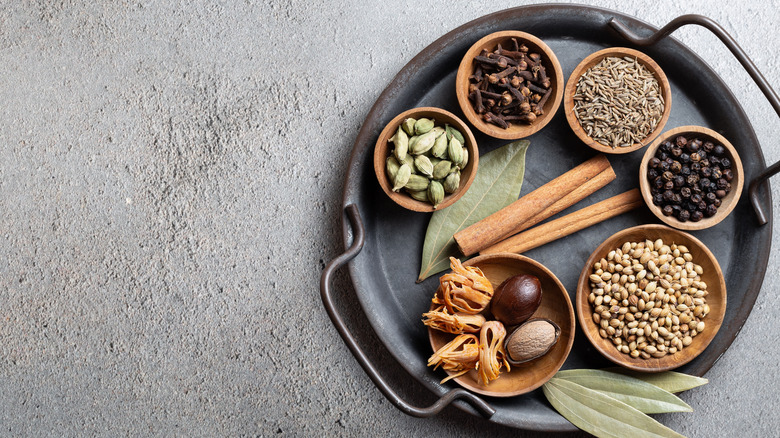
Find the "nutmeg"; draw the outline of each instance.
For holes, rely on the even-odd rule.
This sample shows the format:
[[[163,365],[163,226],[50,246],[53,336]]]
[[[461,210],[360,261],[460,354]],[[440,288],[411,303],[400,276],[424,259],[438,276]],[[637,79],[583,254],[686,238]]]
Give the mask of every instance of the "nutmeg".
[[[533,275],[525,274],[521,274],[509,278],[503,282],[496,290],[491,302],[491,310],[495,318],[500,321],[506,326],[512,326],[520,324],[529,319],[538,308],[541,303],[542,295],[541,285],[539,279]]]
[[[506,338],[505,345],[505,350],[508,356],[507,359],[511,365],[516,365],[536,359],[546,354],[557,342],[559,338],[561,330],[559,326],[551,320],[542,318],[536,318],[530,320],[518,327]]]

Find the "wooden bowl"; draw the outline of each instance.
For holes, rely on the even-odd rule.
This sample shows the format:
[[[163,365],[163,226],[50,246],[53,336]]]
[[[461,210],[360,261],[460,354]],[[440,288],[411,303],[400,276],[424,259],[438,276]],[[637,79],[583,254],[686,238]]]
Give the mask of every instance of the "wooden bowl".
[[[541,129],[552,119],[560,105],[563,96],[564,78],[561,66],[553,51],[540,39],[530,34],[519,31],[502,31],[487,35],[475,43],[466,53],[461,62],[456,75],[456,94],[460,107],[468,121],[478,130],[492,137],[507,140],[513,140],[528,137]],[[517,38],[520,43],[526,45],[529,49],[529,53],[539,53],[544,58],[542,63],[551,82],[552,93],[543,106],[544,114],[530,124],[514,123],[507,129],[485,122],[482,118],[474,109],[468,97],[469,78],[475,71],[474,58],[484,49],[491,51],[495,50],[498,44],[507,41],[512,37]]]
[[[381,187],[386,194],[399,205],[410,210],[421,212],[431,212],[443,209],[453,204],[465,194],[476,176],[479,158],[479,150],[473,134],[467,125],[455,115],[445,110],[433,107],[421,107],[404,111],[389,122],[380,134],[375,145],[374,156],[374,170]],[[417,119],[424,117],[435,120],[437,126],[448,124],[461,132],[465,140],[465,146],[468,151],[468,162],[465,168],[461,170],[461,177],[458,190],[451,194],[446,194],[443,200],[435,209],[431,203],[416,200],[403,191],[392,192],[393,184],[386,172],[386,160],[392,150],[389,141],[403,121],[410,117]]]
[[[686,230],[701,230],[714,226],[723,220],[736,206],[740,198],[744,183],[744,174],[741,161],[735,148],[728,140],[718,133],[710,129],[698,126],[683,126],[666,132],[657,138],[644,154],[639,170],[640,190],[647,206],[661,221],[676,228]],[[704,218],[697,222],[688,221],[682,222],[673,216],[664,216],[661,208],[653,203],[650,185],[647,176],[649,160],[654,157],[657,150],[664,141],[672,141],[681,135],[689,139],[696,137],[705,142],[710,141],[716,144],[720,144],[725,147],[732,162],[731,170],[733,174],[732,189],[721,201],[721,205],[714,216]]]
[[[633,370],[649,372],[659,372],[674,369],[689,362],[703,352],[716,335],[723,321],[727,303],[726,286],[720,266],[711,251],[699,240],[687,233],[657,224],[649,224],[629,228],[616,233],[607,239],[591,254],[584,267],[579,278],[576,297],[577,314],[580,326],[592,345],[603,355],[612,362]],[[661,238],[667,246],[673,243],[685,245],[693,257],[693,263],[700,265],[704,271],[700,278],[707,284],[706,304],[710,306],[710,313],[704,318],[705,328],[703,332],[694,337],[690,345],[673,354],[668,354],[661,358],[634,358],[617,350],[611,341],[600,336],[599,327],[593,320],[593,308],[588,299],[590,292],[589,277],[593,272],[593,265],[602,258],[606,258],[609,252],[621,247],[625,242],[643,242],[648,239],[654,241]]]
[[[573,344],[575,329],[574,311],[566,289],[553,273],[537,261],[521,255],[508,253],[501,253],[475,257],[465,262],[464,265],[479,267],[496,289],[506,278],[520,274],[530,274],[536,276],[540,281],[542,289],[542,302],[531,318],[547,318],[556,323],[562,330],[557,342],[549,352],[540,358],[512,367],[509,373],[503,367],[499,377],[485,386],[480,382],[477,372],[473,370],[453,380],[465,388],[480,394],[497,397],[509,397],[529,392],[539,387],[549,380],[560,368],[568,356]],[[457,336],[429,328],[429,339],[434,352]],[[493,316],[486,314],[486,319],[491,320]]]
[[[605,154],[623,154],[635,151],[649,144],[654,138],[660,134],[670,115],[672,99],[670,84],[665,74],[658,64],[651,58],[643,53],[629,48],[615,47],[601,50],[590,55],[581,61],[572,73],[566,84],[564,98],[564,110],[568,123],[577,137],[590,147]],[[614,148],[601,144],[590,137],[582,127],[575,114],[574,107],[574,97],[579,79],[584,73],[607,57],[626,57],[635,58],[649,70],[653,73],[659,84],[661,94],[664,100],[664,111],[656,127],[647,137],[631,146]]]

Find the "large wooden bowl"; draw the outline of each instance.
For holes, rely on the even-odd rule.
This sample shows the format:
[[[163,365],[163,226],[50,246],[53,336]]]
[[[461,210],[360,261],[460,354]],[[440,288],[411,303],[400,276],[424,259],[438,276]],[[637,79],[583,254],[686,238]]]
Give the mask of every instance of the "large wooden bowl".
[[[728,216],[738,203],[744,184],[744,173],[741,160],[735,148],[725,137],[710,129],[698,126],[682,126],[666,132],[659,136],[645,152],[639,168],[639,176],[640,190],[647,206],[661,221],[675,228],[686,230],[702,230],[713,226],[719,223]],[[689,139],[696,137],[705,142],[710,141],[716,144],[720,144],[725,147],[732,162],[731,169],[733,173],[732,189],[721,201],[721,205],[714,216],[704,218],[697,222],[688,221],[682,222],[673,216],[664,216],[661,208],[653,203],[650,184],[647,177],[648,165],[649,160],[655,156],[657,150],[664,141],[672,141],[681,135]]]
[[[563,101],[565,114],[568,122],[575,135],[588,146],[600,152],[608,154],[623,154],[633,152],[647,145],[657,136],[661,133],[670,115],[672,100],[671,88],[668,79],[662,69],[653,59],[641,52],[628,48],[614,47],[598,51],[586,57],[573,71],[566,84]],[[574,107],[574,97],[579,79],[584,73],[607,57],[628,57],[635,58],[651,72],[652,72],[659,84],[661,94],[664,100],[664,111],[655,129],[642,140],[630,146],[613,148],[602,144],[596,141],[586,133],[575,114]]]
[[[443,109],[432,107],[420,107],[405,111],[390,121],[379,135],[375,146],[373,163],[376,176],[380,185],[385,193],[400,206],[418,212],[430,212],[443,209],[451,205],[463,196],[475,178],[479,159],[479,150],[473,134],[467,125],[455,115]],[[458,190],[451,194],[446,194],[442,202],[434,209],[432,204],[414,199],[402,190],[398,192],[392,192],[393,184],[386,172],[386,160],[392,150],[389,141],[403,121],[409,117],[418,119],[423,117],[435,120],[437,126],[443,126],[447,124],[459,130],[466,140],[464,145],[468,151],[468,163],[462,171]]]
[[[465,54],[458,68],[455,82],[457,98],[461,109],[469,122],[478,130],[492,137],[507,140],[513,140],[527,137],[542,129],[553,118],[559,107],[563,96],[564,82],[564,76],[560,63],[552,50],[540,39],[530,34],[519,31],[503,31],[490,34],[477,41]],[[469,78],[474,72],[475,68],[474,57],[479,55],[484,48],[490,51],[495,50],[500,42],[506,48],[509,40],[514,37],[529,48],[529,53],[538,53],[543,57],[542,63],[551,82],[552,94],[543,106],[544,114],[530,124],[516,123],[505,129],[495,125],[485,122],[479,114],[475,111],[471,102],[468,97]]]
[[[579,277],[576,298],[576,310],[580,326],[588,339],[599,352],[612,362],[633,370],[649,372],[659,372],[674,369],[691,361],[706,349],[717,333],[723,321],[727,303],[726,287],[722,271],[712,252],[699,240],[687,233],[662,225],[651,224],[637,226],[623,230],[606,239],[589,257]],[[661,358],[633,358],[617,349],[609,339],[602,338],[599,334],[599,328],[592,318],[593,308],[588,299],[590,292],[589,277],[593,272],[593,265],[602,258],[606,258],[609,252],[621,247],[624,242],[643,242],[647,240],[655,241],[660,238],[669,246],[673,243],[685,245],[693,257],[693,262],[701,266],[704,272],[701,278],[707,285],[706,303],[710,306],[710,313],[704,318],[705,330],[694,338],[690,345],[673,354],[668,354]]]
[[[502,369],[500,376],[486,386],[481,383],[475,370],[454,379],[459,384],[465,388],[483,395],[499,397],[509,397],[530,392],[547,382],[560,368],[568,356],[573,344],[575,328],[574,311],[566,289],[553,273],[537,261],[518,254],[502,253],[474,257],[463,264],[480,267],[495,289],[507,278],[520,274],[530,274],[536,276],[540,281],[542,289],[542,302],[532,318],[547,318],[556,323],[562,330],[557,342],[549,352],[540,358],[512,367],[510,373]],[[456,336],[429,328],[429,337],[432,348],[436,351]],[[493,319],[491,315],[485,314],[487,320]]]

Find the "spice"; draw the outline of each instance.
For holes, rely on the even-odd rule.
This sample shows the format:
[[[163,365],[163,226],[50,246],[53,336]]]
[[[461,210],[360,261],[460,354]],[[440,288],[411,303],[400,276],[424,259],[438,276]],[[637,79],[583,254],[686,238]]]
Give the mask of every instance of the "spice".
[[[491,312],[496,319],[508,326],[512,326],[520,324],[529,319],[538,308],[541,303],[542,297],[541,283],[537,277],[527,274],[519,274],[511,277],[505,280],[496,290],[493,298],[491,301]]]
[[[507,338],[505,346],[508,362],[512,365],[516,365],[536,359],[545,355],[558,341],[561,331],[559,326],[549,319],[539,318],[535,318],[526,322],[514,330]]]
[[[654,205],[658,206],[665,216],[672,216],[682,222],[697,222],[706,217],[713,217],[722,203],[722,199],[730,193],[733,176],[731,159],[725,147],[697,138],[688,138],[684,136],[679,136],[671,141],[665,141],[659,145],[654,156],[648,161],[647,176]]]
[[[642,141],[656,128],[662,117],[665,104],[658,82],[652,73],[634,57],[607,57],[588,70],[579,78],[574,96],[574,113],[586,134],[600,144],[614,148],[631,146]]]
[[[588,300],[593,309],[592,320],[599,328],[599,333],[602,338],[611,340],[618,350],[635,358],[660,358],[677,352],[690,345],[695,337],[705,329],[706,325],[703,320],[710,310],[706,303],[707,285],[701,279],[703,268],[694,263],[692,255],[684,245],[666,245],[660,238],[655,241],[627,242],[594,264],[589,280],[591,290]]]
[[[387,175],[392,184],[392,191],[397,192],[403,189],[415,200],[430,203],[436,208],[443,200],[445,195],[457,192],[460,182],[460,171],[465,168],[468,161],[468,153],[462,142],[463,136],[458,130],[448,125],[436,126],[436,120],[425,118],[406,118],[399,126],[395,134],[388,141],[393,143],[394,147],[387,159],[386,166]]]
[[[474,60],[474,72],[469,78],[469,98],[475,110],[486,122],[507,129],[514,123],[531,124],[540,116],[544,115],[544,106],[552,93],[551,81],[547,74],[548,62],[538,53],[533,52],[524,44],[520,44],[516,38],[511,38],[503,44],[508,44],[510,49],[504,49],[500,43],[492,53],[485,48]]]

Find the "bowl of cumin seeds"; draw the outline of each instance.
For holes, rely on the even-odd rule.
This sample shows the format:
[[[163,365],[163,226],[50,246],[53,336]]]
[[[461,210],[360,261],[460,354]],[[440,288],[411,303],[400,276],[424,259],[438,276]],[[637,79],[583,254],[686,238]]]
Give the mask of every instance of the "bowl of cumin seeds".
[[[586,145],[600,152],[608,154],[621,154],[633,152],[647,145],[660,134],[668,119],[671,109],[671,89],[668,79],[658,64],[642,52],[628,48],[614,47],[595,52],[584,59],[573,71],[565,87],[564,96],[564,108],[567,120],[573,131]]]

